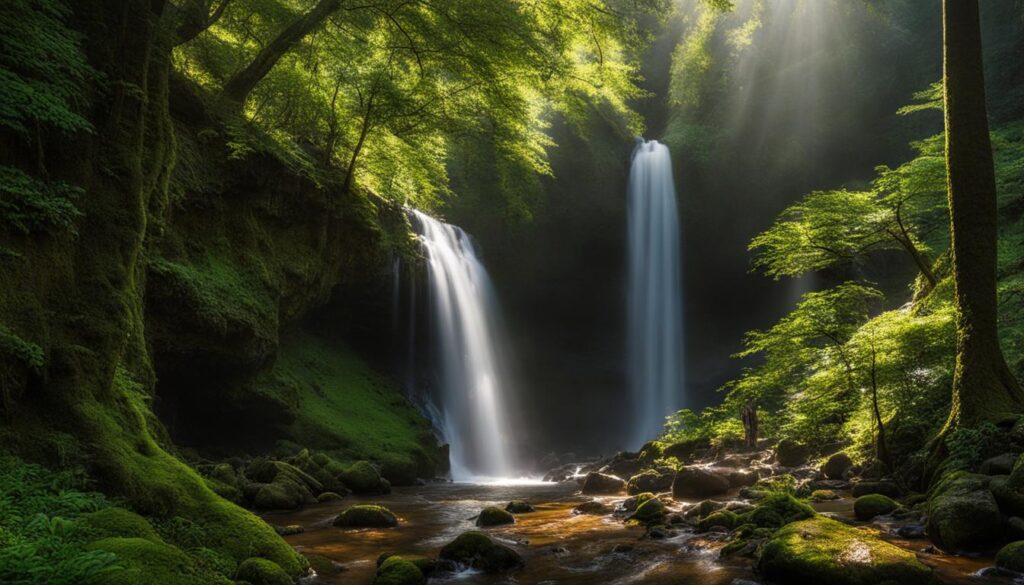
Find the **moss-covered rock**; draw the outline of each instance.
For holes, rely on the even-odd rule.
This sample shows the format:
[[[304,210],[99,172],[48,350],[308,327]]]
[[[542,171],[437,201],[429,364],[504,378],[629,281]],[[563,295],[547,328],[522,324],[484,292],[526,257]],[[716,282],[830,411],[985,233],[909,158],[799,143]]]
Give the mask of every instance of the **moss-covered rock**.
[[[779,530],[763,547],[758,564],[759,571],[769,580],[788,585],[878,585],[889,580],[905,585],[931,585],[933,581],[931,570],[920,562],[913,553],[899,548],[863,531],[821,516],[790,524]]]
[[[627,492],[631,495],[647,492],[662,492],[671,489],[672,484],[674,477],[674,473],[666,473],[653,469],[649,469],[632,476],[627,483]]]
[[[810,500],[817,502],[828,501],[840,499],[840,496],[832,490],[824,489],[814,490],[810,495]]]
[[[758,501],[754,509],[741,515],[737,523],[742,524],[752,524],[758,527],[767,528],[777,528],[792,522],[813,518],[817,513],[807,504],[786,493],[772,493]]]
[[[374,585],[422,585],[426,584],[427,580],[420,568],[414,563],[399,556],[395,555],[389,557],[379,565],[374,581]]]
[[[585,477],[581,492],[586,495],[612,495],[621,493],[626,490],[626,483],[617,477],[596,472],[591,472]]]
[[[293,581],[283,569],[273,562],[262,558],[251,558],[242,562],[239,566],[235,576],[235,580],[247,582],[253,585],[292,585]]]
[[[494,506],[490,506],[483,509],[477,518],[476,526],[486,527],[510,524],[515,524],[515,517],[509,512],[503,509]]]
[[[348,488],[357,494],[386,494],[390,492],[390,486],[387,482],[383,480],[378,472],[369,462],[364,461],[360,461],[353,464],[347,468],[341,473],[340,478]]]
[[[870,520],[878,516],[889,514],[900,508],[900,504],[886,496],[879,494],[872,494],[858,497],[854,504],[854,512],[857,519],[863,521]]]
[[[929,496],[927,529],[928,535],[938,546],[948,551],[979,550],[987,547],[996,542],[1002,537],[1003,523],[997,503],[989,488],[990,477],[961,471],[947,475],[934,487]]]
[[[133,537],[113,537],[102,539],[89,544],[86,549],[113,553],[117,559],[117,568],[93,581],[88,585],[191,585],[202,579],[193,560],[181,550],[166,543]],[[227,579],[206,575],[210,582],[223,584],[230,583]]]
[[[828,479],[839,480],[844,479],[846,473],[853,465],[852,459],[844,453],[838,453],[831,456],[821,468],[822,474]]]
[[[384,506],[376,505],[356,505],[348,508],[335,518],[333,525],[337,527],[354,528],[386,528],[398,526],[398,518]]]
[[[715,527],[722,527],[730,530],[736,527],[740,517],[734,512],[727,510],[720,510],[709,515],[701,519],[698,523],[698,530],[702,532],[708,531]]]
[[[535,511],[534,507],[525,501],[519,500],[515,500],[508,503],[505,508],[506,511],[515,514],[531,513]]]
[[[342,495],[332,491],[328,491],[322,493],[317,496],[318,503],[325,503],[341,501],[344,499]]]
[[[1002,513],[1009,516],[1024,516],[1024,489],[1018,487],[1014,488],[1007,476],[1000,476],[992,476],[988,486],[994,497]]]
[[[656,497],[645,498],[638,506],[632,518],[643,524],[650,525],[662,523],[667,512],[666,506]]]
[[[672,493],[674,499],[701,499],[726,493],[730,488],[728,478],[700,467],[686,466],[678,470],[672,484]]]
[[[626,511],[635,512],[640,505],[656,496],[650,492],[645,492],[628,498],[622,502],[622,506]]]
[[[439,554],[440,559],[450,561],[479,570],[486,573],[498,573],[522,567],[525,563],[520,555],[510,548],[493,542],[487,534],[475,531],[471,531],[462,534],[453,541],[442,548]]]
[[[600,501],[591,500],[580,504],[573,508],[573,513],[577,514],[596,515],[605,515],[611,513],[611,508]]]
[[[795,467],[803,464],[807,461],[809,454],[809,450],[804,446],[791,439],[783,439],[776,445],[776,461],[781,465],[785,467]]]
[[[1024,541],[1016,541],[1008,544],[998,551],[995,560],[995,564],[998,568],[1019,573],[1024,573]]]
[[[98,538],[115,537],[133,537],[142,538],[154,542],[162,542],[161,538],[148,520],[139,515],[125,509],[116,507],[111,507],[83,515],[76,522],[81,529]]]

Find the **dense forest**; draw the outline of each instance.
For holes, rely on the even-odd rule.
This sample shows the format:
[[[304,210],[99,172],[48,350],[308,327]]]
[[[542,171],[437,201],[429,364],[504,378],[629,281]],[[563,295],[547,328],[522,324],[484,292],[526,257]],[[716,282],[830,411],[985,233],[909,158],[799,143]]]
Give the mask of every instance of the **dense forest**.
[[[538,583],[707,583],[721,585],[1015,583],[1024,577],[1024,9],[1021,0],[377,0],[7,0],[0,4],[0,583],[76,585]]]

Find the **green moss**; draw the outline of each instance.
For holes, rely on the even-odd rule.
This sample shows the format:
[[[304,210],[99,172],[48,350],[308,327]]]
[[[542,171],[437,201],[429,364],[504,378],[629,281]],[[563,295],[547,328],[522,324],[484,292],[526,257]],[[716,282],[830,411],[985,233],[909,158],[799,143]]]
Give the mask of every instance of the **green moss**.
[[[153,527],[146,519],[139,515],[122,508],[111,507],[84,515],[78,521],[79,526],[86,530],[92,535],[99,538],[110,537],[137,537],[159,543],[163,541]]]
[[[809,505],[796,499],[787,493],[773,493],[760,500],[754,509],[741,515],[738,523],[747,524],[753,524],[759,527],[776,528],[789,523],[814,517],[816,513]]]
[[[1018,541],[1007,544],[996,555],[995,563],[998,568],[1020,573],[1024,573],[1024,541]]]
[[[440,460],[440,453],[428,422],[407,401],[394,383],[374,371],[347,346],[309,335],[297,335],[284,343],[272,369],[258,378],[255,384],[261,392],[270,393],[295,406],[295,421],[288,431],[295,441],[312,448],[334,450],[350,460],[364,459],[382,461],[386,472],[394,475],[401,483],[433,475]]]
[[[241,563],[238,568],[235,578],[236,580],[250,583],[252,585],[292,585],[293,581],[285,571],[279,566],[273,562],[262,558],[250,558]]]
[[[656,498],[652,497],[644,500],[638,506],[635,512],[632,517],[643,524],[653,524],[662,522],[667,511],[665,505]]]
[[[483,509],[479,515],[476,522],[477,526],[485,527],[502,525],[515,523],[515,517],[509,512],[496,506],[490,506]]]
[[[870,520],[878,516],[889,514],[900,508],[900,505],[895,501],[881,494],[872,494],[858,497],[854,504],[854,511],[858,520],[865,521]]]
[[[340,475],[340,479],[344,482],[345,486],[358,494],[365,494],[386,493],[388,490],[386,484],[382,483],[381,478],[376,469],[369,463],[365,461],[359,461],[346,468]]]
[[[398,521],[395,515],[384,506],[376,505],[356,505],[347,509],[334,519],[333,525],[338,527],[355,528],[385,528],[397,526]]]
[[[423,573],[417,565],[410,561],[398,556],[391,556],[384,561],[379,567],[374,581],[374,585],[421,585],[426,584],[427,580]]]
[[[1003,521],[996,501],[989,489],[991,477],[959,471],[949,474],[942,478],[929,494],[927,531],[930,538],[940,547],[948,551],[980,550],[999,540],[1003,532]]]
[[[112,537],[99,540],[89,545],[90,550],[102,551],[114,554],[117,558],[117,569],[91,581],[97,585],[191,585],[197,582],[230,584],[230,581],[223,577],[203,572],[189,556],[174,546],[141,538]]]
[[[763,547],[758,567],[767,580],[791,585],[819,585],[826,582],[832,585],[873,585],[890,580],[906,585],[929,585],[933,583],[930,570],[918,560],[914,554],[887,543],[866,532],[821,516],[790,524],[780,530]]]
[[[822,501],[826,501],[839,499],[841,497],[832,490],[826,490],[814,490],[810,495],[810,499],[817,502]]]
[[[720,526],[730,530],[737,526],[739,519],[738,515],[728,510],[723,510],[712,513],[698,522],[698,530],[705,532],[716,526]]]

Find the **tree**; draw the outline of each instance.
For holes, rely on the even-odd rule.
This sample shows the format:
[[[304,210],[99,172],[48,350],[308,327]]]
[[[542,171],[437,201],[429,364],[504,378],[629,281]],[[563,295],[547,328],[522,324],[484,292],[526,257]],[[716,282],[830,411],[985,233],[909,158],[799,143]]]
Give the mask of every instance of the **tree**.
[[[997,242],[997,207],[995,173],[986,106],[978,0],[943,0],[946,154],[955,306],[957,310],[956,365],[954,374],[952,406],[945,430],[987,422],[999,423],[1015,417],[1024,409],[1024,393],[1007,366],[998,339],[996,280]]]

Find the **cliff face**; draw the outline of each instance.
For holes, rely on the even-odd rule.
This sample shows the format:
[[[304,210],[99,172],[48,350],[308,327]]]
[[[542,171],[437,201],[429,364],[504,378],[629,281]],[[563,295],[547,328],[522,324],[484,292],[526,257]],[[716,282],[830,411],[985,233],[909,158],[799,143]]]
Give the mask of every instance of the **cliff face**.
[[[253,554],[270,558],[294,575],[303,563],[267,526],[210,491],[200,477],[174,455],[176,436],[202,452],[260,451],[280,440],[301,440],[334,450],[341,459],[371,458],[427,474],[441,462],[440,450],[429,447],[429,427],[386,380],[356,355],[347,341],[308,333],[302,323],[314,310],[354,297],[343,292],[378,287],[393,254],[411,249],[404,213],[362,194],[340,196],[328,173],[302,173],[268,150],[237,148],[244,121],[217,114],[216,99],[199,96],[188,82],[173,77],[165,11],[160,2],[76,2],[68,24],[94,74],[81,82],[84,128],[71,132],[39,125],[29,134],[0,129],[0,165],[37,178],[40,185],[72,184],[78,196],[50,200],[71,204],[60,227],[12,230],[18,210],[38,211],[38,203],[4,183],[4,229],[0,231],[0,410],[0,444],[31,458],[53,464],[83,466],[105,491],[122,497],[143,514],[188,517],[210,528],[208,545],[242,560]],[[381,445],[344,426],[345,414],[331,415],[348,404],[375,414],[399,430],[400,440]],[[327,364],[334,369],[323,377],[307,370]]]

